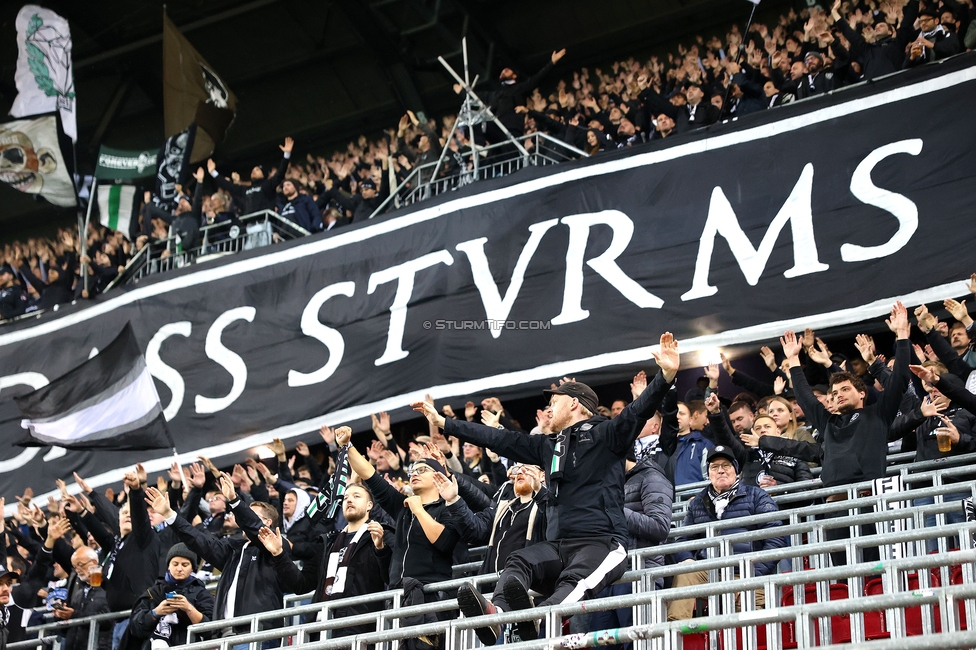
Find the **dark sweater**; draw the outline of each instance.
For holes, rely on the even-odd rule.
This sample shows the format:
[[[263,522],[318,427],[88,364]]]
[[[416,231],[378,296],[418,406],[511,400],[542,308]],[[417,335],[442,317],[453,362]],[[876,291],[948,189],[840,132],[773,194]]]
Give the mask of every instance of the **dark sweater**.
[[[820,462],[823,468],[821,478],[824,486],[835,486],[877,479],[886,475],[888,434],[892,423],[897,415],[903,395],[909,384],[909,363],[910,342],[906,339],[896,341],[896,360],[889,383],[878,402],[846,414],[836,415],[829,413],[814,396],[801,369],[797,367],[790,369],[796,396],[810,424],[821,433],[817,444],[767,436],[760,439],[760,450],[792,456],[807,461]]]

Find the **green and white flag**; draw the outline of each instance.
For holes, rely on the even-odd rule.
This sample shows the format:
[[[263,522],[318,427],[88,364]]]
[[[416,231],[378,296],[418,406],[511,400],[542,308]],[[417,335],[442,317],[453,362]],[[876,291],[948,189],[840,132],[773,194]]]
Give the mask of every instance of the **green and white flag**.
[[[136,187],[129,185],[107,185],[98,187],[98,204],[101,224],[111,229],[120,231],[128,236],[131,221],[136,218],[135,205]]]
[[[19,12],[16,19],[18,57],[15,74],[15,78],[18,94],[9,113],[17,118],[59,111],[64,133],[77,142],[76,107],[75,89],[73,80],[72,45],[68,21],[50,10],[34,5],[25,5]]]

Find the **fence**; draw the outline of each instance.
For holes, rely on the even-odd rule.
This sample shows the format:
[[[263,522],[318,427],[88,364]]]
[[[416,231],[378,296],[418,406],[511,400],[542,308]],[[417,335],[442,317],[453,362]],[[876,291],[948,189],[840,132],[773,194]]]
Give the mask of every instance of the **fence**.
[[[946,495],[973,494],[976,481],[950,482],[969,476],[976,453],[922,463],[903,464],[912,454],[892,455],[888,474],[900,476],[906,490],[872,495],[870,482],[824,489],[816,479],[796,493],[797,484],[770,489],[782,511],[735,520],[736,525],[781,521],[780,527],[722,536],[727,520],[673,528],[666,544],[629,553],[630,569],[620,581],[633,584],[633,594],[525,612],[506,612],[493,619],[454,619],[418,627],[401,628],[400,618],[423,613],[450,612],[458,607],[455,600],[402,608],[402,591],[395,590],[327,603],[303,604],[312,594],[288,595],[284,609],[192,626],[186,649],[221,648],[248,643],[256,650],[261,642],[279,640],[321,648],[364,649],[367,644],[379,643],[379,650],[399,650],[399,642],[423,633],[447,635],[447,650],[466,650],[479,644],[470,630],[491,621],[509,623],[535,616],[546,618],[545,640],[518,647],[583,647],[617,639],[633,639],[638,650],[687,647],[738,648],[810,647],[836,641],[835,636],[855,642],[885,638],[937,638],[946,644],[927,647],[976,647],[976,639],[961,631],[976,617],[973,535],[976,523],[946,524],[946,514],[960,511],[961,503],[942,500]],[[635,626],[600,634],[561,637],[560,617],[623,607],[633,608]],[[645,567],[646,557],[701,550],[707,558],[694,562],[693,569],[709,572],[708,584],[657,590],[656,581],[689,570],[688,566]],[[123,618],[127,612],[52,623],[29,629],[40,638],[9,645],[13,648],[35,648],[71,627]],[[682,622],[666,622],[666,603],[677,598],[701,598],[710,615]],[[732,544],[758,541],[773,536],[787,536],[791,544],[783,549],[732,555]],[[367,635],[308,643],[309,635],[372,622],[378,631]],[[379,612],[341,619],[328,619],[334,607],[379,601],[388,605]],[[428,585],[426,591],[453,591],[469,580],[485,591],[498,579],[492,574]],[[790,565],[790,572],[754,577],[755,563],[784,561]],[[199,638],[233,626],[246,628],[249,632],[210,641]],[[826,529],[847,528],[852,532],[848,539],[827,541]],[[794,504],[840,494],[846,499],[798,508]],[[882,562],[863,562],[863,549],[878,547]],[[479,561],[455,566],[455,577],[480,569]],[[757,589],[763,589],[769,609],[756,610],[754,597]],[[848,566],[831,566],[830,553],[844,555]],[[302,616],[324,612],[325,620],[302,623]],[[261,630],[262,622],[284,620],[279,629]],[[880,531],[863,535],[861,527],[874,524]],[[926,547],[934,541],[939,552],[929,554]],[[935,527],[926,527],[926,518],[935,518]],[[915,505],[925,498],[934,503]]]
[[[451,173],[446,172],[445,157],[413,168],[408,176],[391,192],[389,197],[371,214],[370,219],[381,214],[391,206],[402,207],[466,186],[476,181],[506,176],[527,167],[552,165],[578,158],[587,157],[586,153],[545,133],[532,133],[515,139],[528,151],[528,155],[521,154],[509,141],[476,148],[477,152],[470,150],[462,154],[449,154],[457,170]]]
[[[159,240],[152,246],[147,245],[132,257],[122,273],[107,287],[106,291],[118,285],[138,282],[141,278],[247,250],[259,248],[278,242],[293,239],[311,234],[302,227],[270,210],[265,210],[241,216],[236,222],[231,221],[209,224],[200,228],[200,245],[187,249],[182,248],[179,236],[170,229],[170,235],[165,239]]]

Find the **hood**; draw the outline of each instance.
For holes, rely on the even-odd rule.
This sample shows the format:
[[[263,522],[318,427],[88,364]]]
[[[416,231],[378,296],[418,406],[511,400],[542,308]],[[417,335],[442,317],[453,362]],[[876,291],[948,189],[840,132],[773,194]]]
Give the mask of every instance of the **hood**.
[[[293,525],[305,516],[307,507],[310,503],[311,499],[307,492],[297,487],[287,491],[296,495],[297,501],[295,512],[291,518],[283,518],[283,530],[287,533]]]

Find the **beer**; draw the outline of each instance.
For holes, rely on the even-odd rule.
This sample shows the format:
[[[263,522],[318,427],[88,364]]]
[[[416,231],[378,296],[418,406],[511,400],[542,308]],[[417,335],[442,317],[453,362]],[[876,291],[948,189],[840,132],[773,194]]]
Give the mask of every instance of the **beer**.
[[[100,587],[102,584],[102,566],[95,566],[90,570],[89,575],[89,582],[92,587]]]
[[[951,441],[949,431],[947,428],[936,428],[936,434],[938,446],[938,450],[941,452],[947,452],[951,451]]]

